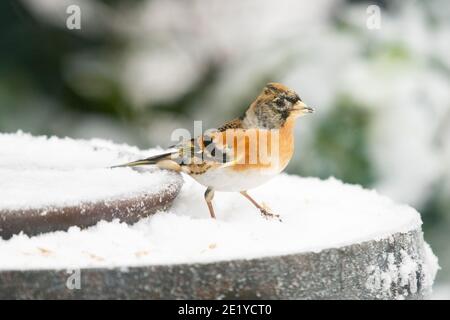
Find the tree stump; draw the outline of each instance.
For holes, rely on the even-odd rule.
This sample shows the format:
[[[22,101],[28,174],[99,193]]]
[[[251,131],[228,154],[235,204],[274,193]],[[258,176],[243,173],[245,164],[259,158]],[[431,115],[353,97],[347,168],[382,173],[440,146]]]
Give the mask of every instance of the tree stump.
[[[386,239],[369,241],[336,249],[328,249],[317,253],[313,252],[255,259],[227,261],[203,264],[196,263],[188,264],[111,268],[96,268],[82,269],[79,274],[81,286],[79,290],[67,288],[67,281],[74,270],[56,270],[0,271],[0,299],[421,299],[429,293],[434,279],[433,262],[428,260],[431,253],[424,243],[420,229],[405,233],[396,233]]]
[[[100,140],[85,141],[79,140],[37,137],[19,133],[0,135],[0,172],[2,196],[0,203],[0,237],[9,238],[22,232],[30,236],[58,230],[66,230],[74,226],[84,228],[94,225],[102,220],[109,221],[116,219],[128,223],[134,223],[140,219],[161,210],[168,209],[182,187],[182,177],[177,173],[152,168],[135,170],[129,169],[109,169],[112,165],[149,155],[137,149]]]

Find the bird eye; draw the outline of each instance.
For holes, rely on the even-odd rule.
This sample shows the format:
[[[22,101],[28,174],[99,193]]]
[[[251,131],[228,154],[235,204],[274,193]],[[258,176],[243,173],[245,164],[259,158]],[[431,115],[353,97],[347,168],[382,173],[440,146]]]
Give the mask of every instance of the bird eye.
[[[289,102],[293,104],[299,101],[301,101],[301,100],[297,95],[294,97],[288,97],[286,98]]]
[[[281,99],[279,98],[275,100],[276,105],[279,107],[283,107],[285,106],[285,102],[284,99]]]

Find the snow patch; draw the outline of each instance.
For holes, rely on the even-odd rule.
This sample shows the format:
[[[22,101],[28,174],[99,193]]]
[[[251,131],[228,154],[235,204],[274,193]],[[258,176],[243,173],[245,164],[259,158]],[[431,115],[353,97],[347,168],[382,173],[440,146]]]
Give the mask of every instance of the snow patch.
[[[0,211],[15,211],[30,208],[42,208],[42,215],[46,214],[45,208],[75,205],[85,202],[93,202],[97,200],[112,200],[141,193],[159,193],[176,175],[170,172],[159,170],[142,174],[127,168],[109,170],[110,166],[122,163],[144,155],[148,156],[161,150],[156,149],[143,152],[136,148],[125,145],[118,145],[108,141],[96,139],[88,141],[44,136],[36,137],[20,132],[15,134],[0,134]]]
[[[409,253],[405,250],[400,250],[397,257],[393,252],[386,253],[385,265],[372,265],[367,267],[367,272],[369,276],[366,282],[366,288],[377,294],[377,298],[390,298],[401,300],[419,291],[418,285],[419,283],[428,290],[431,290],[434,279],[438,268],[437,258],[432,252],[428,244],[424,243],[424,257],[420,257],[417,253]],[[429,291],[425,294],[431,294]]]

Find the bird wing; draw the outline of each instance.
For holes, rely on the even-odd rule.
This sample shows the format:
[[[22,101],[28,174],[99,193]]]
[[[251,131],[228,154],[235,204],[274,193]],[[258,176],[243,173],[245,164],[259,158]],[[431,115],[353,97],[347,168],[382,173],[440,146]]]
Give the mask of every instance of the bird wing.
[[[223,165],[231,162],[232,160],[231,154],[232,148],[229,142],[224,140],[221,133],[225,133],[229,129],[238,129],[242,128],[242,122],[239,117],[227,122],[214,131],[189,140],[183,141],[176,145],[170,147],[177,149],[176,157],[171,158],[181,165],[188,165],[197,164],[205,162],[211,165]]]
[[[217,135],[218,131],[211,133],[202,135],[198,137],[182,142],[175,147],[177,150],[176,154],[172,155],[172,159],[182,166],[187,166],[191,167],[200,165],[219,166],[231,161],[231,150],[226,142],[221,141]]]
[[[218,131],[221,132],[225,131],[228,129],[238,129],[242,128],[242,121],[240,118],[236,118],[232,120],[227,122],[218,128]]]
[[[188,172],[202,172],[207,169],[213,167],[221,167],[232,166],[242,160],[238,157],[249,153],[248,141],[244,141],[248,132],[253,130],[242,129],[242,119],[236,118],[224,124],[216,130],[191,139],[182,141],[179,143],[170,147],[173,151],[145,159],[128,163],[121,166],[134,166],[150,164],[158,164],[159,161],[169,160],[177,164]],[[237,144],[243,142],[246,152],[237,153]]]
[[[252,164],[261,165],[262,160],[261,157],[269,157],[277,150],[272,150],[272,139],[277,137],[272,134],[271,130],[260,129],[229,128],[222,131],[216,131],[205,134],[180,145],[179,149],[177,162],[181,165],[185,165],[192,169],[204,168],[205,166],[212,167],[224,167],[233,166],[239,164]]]

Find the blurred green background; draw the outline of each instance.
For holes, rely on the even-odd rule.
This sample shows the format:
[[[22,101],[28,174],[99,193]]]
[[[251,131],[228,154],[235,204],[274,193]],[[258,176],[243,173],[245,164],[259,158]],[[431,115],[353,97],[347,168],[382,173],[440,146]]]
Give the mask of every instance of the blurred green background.
[[[289,173],[326,178],[331,176],[377,190],[399,202],[410,204],[422,213],[425,237],[439,258],[442,269],[437,278],[437,295],[450,297],[450,172],[450,6],[446,0],[422,1],[342,1],[198,0],[86,1],[76,0],[0,1],[0,132],[14,132],[20,129],[29,133],[87,138],[98,137],[145,147],[170,145],[170,132],[179,127],[193,129],[193,120],[203,120],[204,129],[217,126],[224,120],[240,115],[268,80],[281,82],[295,89],[306,103],[317,108],[315,116],[299,123],[296,133],[297,153],[288,168]],[[81,29],[69,30],[66,25],[68,5],[77,4],[81,11]],[[369,15],[367,9],[373,3],[381,9],[381,29],[369,29],[366,24]]]

